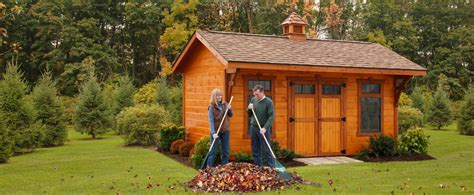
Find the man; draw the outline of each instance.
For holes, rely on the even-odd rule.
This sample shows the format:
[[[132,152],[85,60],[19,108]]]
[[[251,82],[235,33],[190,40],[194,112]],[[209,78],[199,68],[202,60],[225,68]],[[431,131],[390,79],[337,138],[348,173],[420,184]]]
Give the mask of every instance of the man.
[[[271,130],[274,118],[274,110],[273,101],[265,96],[264,92],[264,88],[260,85],[256,85],[253,89],[253,93],[254,97],[252,98],[248,107],[248,113],[251,118],[251,126],[250,130],[251,144],[254,161],[254,165],[263,166],[265,161],[267,166],[274,167],[275,162],[273,157],[270,152],[270,150],[264,140],[263,135],[267,138],[268,142],[270,141]],[[261,125],[263,125],[260,130],[259,127],[254,116],[253,115],[252,110],[253,108]]]

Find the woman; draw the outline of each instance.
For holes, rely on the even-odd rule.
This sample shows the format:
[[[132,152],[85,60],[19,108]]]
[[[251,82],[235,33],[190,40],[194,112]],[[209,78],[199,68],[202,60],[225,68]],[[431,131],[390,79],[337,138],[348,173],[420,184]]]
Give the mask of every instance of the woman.
[[[209,153],[208,159],[206,163],[207,163],[207,167],[213,166],[215,156],[217,151],[218,141],[221,143],[222,155],[221,165],[228,163],[229,159],[229,118],[233,116],[233,113],[230,105],[227,104],[223,99],[222,93],[219,89],[215,89],[211,91],[210,104],[208,110],[208,115],[210,127],[210,140],[212,145],[213,140],[217,139]],[[223,123],[219,133],[217,133],[220,124],[227,108],[229,109]]]

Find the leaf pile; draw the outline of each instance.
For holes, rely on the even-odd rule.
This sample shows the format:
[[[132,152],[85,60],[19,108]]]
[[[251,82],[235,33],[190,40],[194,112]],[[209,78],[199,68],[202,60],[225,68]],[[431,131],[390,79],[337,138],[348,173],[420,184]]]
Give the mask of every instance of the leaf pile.
[[[307,183],[300,177],[295,174],[290,182],[279,178],[276,170],[269,167],[262,167],[247,163],[227,163],[229,164],[209,168],[199,171],[198,175],[193,178],[187,185],[189,187],[195,192],[255,192],[275,190],[283,189],[287,186],[297,183]]]

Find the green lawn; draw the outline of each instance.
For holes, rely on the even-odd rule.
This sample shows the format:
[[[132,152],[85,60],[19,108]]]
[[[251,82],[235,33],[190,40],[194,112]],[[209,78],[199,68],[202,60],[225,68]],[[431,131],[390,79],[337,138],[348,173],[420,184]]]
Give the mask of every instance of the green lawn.
[[[54,148],[41,148],[30,154],[15,157],[7,164],[0,165],[0,194],[23,193],[37,194],[42,193],[92,193],[99,194],[120,192],[124,194],[137,193],[186,193],[178,183],[190,180],[197,172],[192,169],[182,165],[152,150],[137,147],[129,148],[122,146],[122,139],[116,136],[109,135],[99,140],[88,140],[86,136],[70,131],[70,141],[65,146]],[[412,192],[419,194],[425,192],[429,194],[438,193],[458,193],[463,192],[460,186],[466,186],[466,193],[474,193],[474,137],[458,135],[454,130],[454,126],[450,126],[447,130],[441,131],[427,130],[432,142],[429,154],[438,159],[429,161],[411,162],[367,163],[317,166],[310,166],[288,169],[298,173],[306,179],[322,183],[322,187],[301,186],[301,189],[285,190],[280,193],[317,192],[332,192],[335,187],[336,192],[345,193],[387,193],[406,194]],[[152,189],[145,188],[148,183],[155,185]],[[330,187],[326,181],[333,180],[334,184]],[[440,189],[440,184],[445,187]],[[171,190],[170,185],[175,186]]]

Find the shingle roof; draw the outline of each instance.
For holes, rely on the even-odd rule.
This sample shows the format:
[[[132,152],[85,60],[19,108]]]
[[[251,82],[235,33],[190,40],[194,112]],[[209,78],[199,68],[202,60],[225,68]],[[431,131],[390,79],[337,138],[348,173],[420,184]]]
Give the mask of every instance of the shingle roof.
[[[281,24],[281,25],[290,24],[298,24],[305,25],[306,23],[297,13],[293,12],[289,15],[289,17],[284,20]]]
[[[359,68],[393,69],[400,70],[425,70],[427,69],[409,60],[387,48],[375,43],[351,41],[322,40],[314,39],[308,39],[304,41],[291,40],[284,36],[262,35],[241,33],[210,31],[203,31],[199,30],[196,32],[203,37],[206,42],[228,62],[265,63],[275,64],[298,65],[317,66]]]

